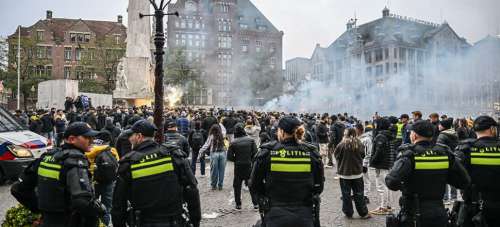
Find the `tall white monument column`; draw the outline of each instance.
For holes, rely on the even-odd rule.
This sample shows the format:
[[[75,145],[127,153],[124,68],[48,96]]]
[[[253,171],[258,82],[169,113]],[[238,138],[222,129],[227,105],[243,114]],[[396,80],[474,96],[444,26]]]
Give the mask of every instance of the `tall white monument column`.
[[[129,0],[128,11],[128,19],[126,55],[122,58],[117,70],[117,77],[116,88],[113,94],[114,98],[127,100],[131,104],[139,105],[150,104],[153,97],[154,77],[154,71],[151,58],[151,30],[150,17],[139,18],[139,13],[149,14],[150,10],[149,0]]]

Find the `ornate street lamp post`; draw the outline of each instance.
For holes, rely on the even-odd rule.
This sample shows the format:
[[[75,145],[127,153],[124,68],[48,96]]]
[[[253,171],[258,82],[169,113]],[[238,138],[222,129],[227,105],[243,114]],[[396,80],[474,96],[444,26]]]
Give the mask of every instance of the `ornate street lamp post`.
[[[164,1],[166,0],[149,0],[154,9],[154,14],[144,14],[140,13],[139,16],[141,18],[147,16],[154,16],[156,24],[155,25],[155,34],[154,38],[155,50],[154,54],[155,56],[155,78],[154,91],[155,95],[154,106],[154,123],[158,129],[155,139],[158,143],[163,143],[164,139],[163,132],[163,113],[164,109],[163,102],[164,98],[163,79],[163,58],[164,52],[163,50],[165,42],[163,19],[165,15],[174,15],[179,16],[178,12],[168,13],[164,13],[165,8],[170,4],[172,0]]]

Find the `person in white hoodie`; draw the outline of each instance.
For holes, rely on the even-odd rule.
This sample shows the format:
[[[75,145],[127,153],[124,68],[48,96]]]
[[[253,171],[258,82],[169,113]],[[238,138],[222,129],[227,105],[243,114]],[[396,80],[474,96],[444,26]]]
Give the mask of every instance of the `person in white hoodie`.
[[[358,135],[361,142],[364,146],[365,154],[363,161],[363,168],[364,190],[364,198],[366,203],[368,204],[369,202],[369,197],[368,199],[371,189],[371,184],[369,170],[369,161],[370,161],[373,142],[373,131],[369,131],[365,132],[365,130],[362,124],[357,124],[356,126],[356,130]]]
[[[259,123],[257,119],[253,117],[254,118],[249,118],[246,120],[246,124],[244,129],[247,134],[250,138],[254,139],[255,143],[256,143],[257,147],[260,147],[260,134],[261,128]]]

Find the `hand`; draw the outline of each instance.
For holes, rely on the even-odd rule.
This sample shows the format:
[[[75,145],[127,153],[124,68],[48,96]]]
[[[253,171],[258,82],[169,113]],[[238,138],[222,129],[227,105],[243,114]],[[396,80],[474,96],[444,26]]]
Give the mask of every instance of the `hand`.
[[[96,210],[98,217],[103,217],[106,213],[107,210],[105,205],[103,205],[100,201],[96,200],[95,199],[92,203],[94,209]]]

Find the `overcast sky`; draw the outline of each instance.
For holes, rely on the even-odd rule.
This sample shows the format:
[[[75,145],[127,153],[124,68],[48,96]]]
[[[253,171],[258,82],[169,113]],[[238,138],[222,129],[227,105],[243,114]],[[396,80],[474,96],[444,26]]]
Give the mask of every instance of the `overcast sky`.
[[[284,60],[296,57],[310,57],[317,42],[325,47],[345,31],[345,25],[348,19],[357,15],[358,23],[365,23],[381,17],[383,7],[388,5],[392,13],[438,23],[446,20],[456,32],[470,43],[474,43],[489,34],[493,35],[500,34],[500,0],[251,0],[268,18],[278,29],[284,31]],[[100,20],[115,20],[118,14],[126,16],[127,0],[0,0],[0,36],[4,37],[14,32],[17,25],[28,26],[45,17],[45,11],[49,9],[53,11],[53,17],[78,18]]]

